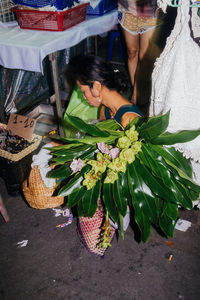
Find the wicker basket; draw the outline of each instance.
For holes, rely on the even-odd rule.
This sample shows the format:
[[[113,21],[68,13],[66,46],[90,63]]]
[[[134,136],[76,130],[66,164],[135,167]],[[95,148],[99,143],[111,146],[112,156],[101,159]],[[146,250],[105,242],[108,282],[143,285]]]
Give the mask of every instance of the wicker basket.
[[[30,174],[28,179],[23,182],[22,187],[23,192],[26,199],[30,206],[34,208],[41,209],[51,208],[56,207],[62,205],[64,201],[64,197],[52,196],[55,190],[55,186],[54,188],[47,188],[45,184],[42,179],[40,172],[37,166],[34,166],[31,170]]]
[[[23,150],[16,154],[13,154],[1,149],[0,150],[0,157],[2,157],[9,160],[16,162],[27,156],[27,155],[31,153],[38,148],[39,145],[42,139],[42,136],[36,135],[37,134],[32,134],[32,138],[31,138],[30,142],[34,142],[31,145],[27,147]],[[0,127],[3,127],[5,130],[7,127],[7,125],[0,123]]]
[[[42,136],[41,136],[34,134],[32,136],[32,144],[21,151],[19,153],[13,154],[1,149],[0,150],[0,176],[4,179],[8,193],[13,196],[19,193],[21,193],[21,185],[24,180],[28,177],[31,169],[32,157],[35,153],[37,150],[42,139]],[[0,123],[0,127],[7,129],[7,125],[3,124]]]
[[[10,0],[1,0],[0,3],[0,22],[6,23],[7,22],[11,22],[16,20],[15,15],[12,10],[12,8],[16,5]]]

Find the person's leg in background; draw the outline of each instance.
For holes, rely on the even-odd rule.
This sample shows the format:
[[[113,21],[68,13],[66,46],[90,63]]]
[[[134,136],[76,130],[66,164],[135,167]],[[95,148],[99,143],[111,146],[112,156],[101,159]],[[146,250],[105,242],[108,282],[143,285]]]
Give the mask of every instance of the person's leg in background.
[[[122,27],[122,31],[125,39],[127,49],[128,61],[128,67],[131,83],[134,90],[135,79],[135,75],[137,67],[138,62],[139,46],[139,35],[133,35],[123,28]],[[136,103],[136,98],[132,98],[134,97],[132,95],[131,101],[134,103]]]
[[[151,77],[156,59],[160,55],[161,51],[160,47],[159,47],[156,42],[159,32],[160,34],[159,26],[151,30],[149,30],[145,32],[140,35],[140,47],[138,59],[138,63],[136,72],[135,77],[135,82],[133,96],[134,99],[137,99],[137,104],[142,107],[143,106],[147,107],[150,100],[151,92]]]

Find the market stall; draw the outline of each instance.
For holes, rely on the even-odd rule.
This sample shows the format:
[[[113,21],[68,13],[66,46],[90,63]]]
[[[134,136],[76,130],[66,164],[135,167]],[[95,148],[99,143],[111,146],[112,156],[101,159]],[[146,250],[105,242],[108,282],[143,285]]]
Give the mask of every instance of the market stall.
[[[93,15],[87,17],[85,21],[71,28],[61,32],[42,31],[21,29],[19,26],[9,27],[4,26],[0,28],[0,65],[6,68],[23,70],[43,73],[43,61],[45,57],[49,55],[52,66],[54,86],[56,96],[57,114],[60,119],[62,115],[60,100],[60,97],[58,85],[58,73],[56,57],[56,52],[63,49],[70,48],[86,38],[91,36],[101,34],[112,29],[117,22],[117,10],[112,11],[100,16]]]

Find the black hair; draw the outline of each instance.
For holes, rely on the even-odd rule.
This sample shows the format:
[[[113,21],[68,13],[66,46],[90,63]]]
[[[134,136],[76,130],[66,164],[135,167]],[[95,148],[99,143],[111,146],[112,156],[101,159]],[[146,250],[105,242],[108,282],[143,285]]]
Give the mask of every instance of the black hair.
[[[112,90],[116,90],[119,92],[123,92],[127,90],[129,86],[128,83],[127,76],[122,74],[122,72],[113,68],[111,64],[107,62],[103,59],[97,56],[91,55],[79,55],[71,58],[64,72],[64,76],[70,86],[73,87],[77,80],[83,85],[89,85],[92,89],[94,81],[98,81],[109,89]]]

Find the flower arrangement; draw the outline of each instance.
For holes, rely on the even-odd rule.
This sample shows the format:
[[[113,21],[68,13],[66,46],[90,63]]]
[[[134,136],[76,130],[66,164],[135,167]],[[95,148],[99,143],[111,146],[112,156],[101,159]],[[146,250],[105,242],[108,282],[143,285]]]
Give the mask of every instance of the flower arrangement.
[[[85,134],[83,138],[64,138],[58,137],[62,145],[50,149],[53,156],[51,163],[57,167],[49,173],[49,177],[59,179],[61,183],[59,188],[58,195],[67,196],[68,207],[77,207],[78,216],[92,217],[96,213],[98,199],[101,199],[104,211],[105,221],[102,227],[102,233],[99,240],[99,245],[104,248],[110,245],[110,220],[119,224],[122,238],[124,238],[123,225],[123,220],[127,212],[127,208],[133,211],[133,217],[141,232],[141,241],[146,242],[151,234],[151,225],[161,229],[166,236],[173,237],[174,228],[178,217],[178,206],[188,209],[193,209],[192,201],[198,198],[200,191],[200,187],[192,181],[192,170],[190,161],[172,147],[176,143],[182,143],[193,139],[200,134],[200,130],[188,131],[182,131],[178,133],[171,133],[165,132],[168,126],[170,111],[162,116],[153,117],[148,119],[138,117],[124,129],[119,123],[113,120],[106,120],[93,125],[88,124],[77,117],[67,116],[69,122],[75,127]]]

